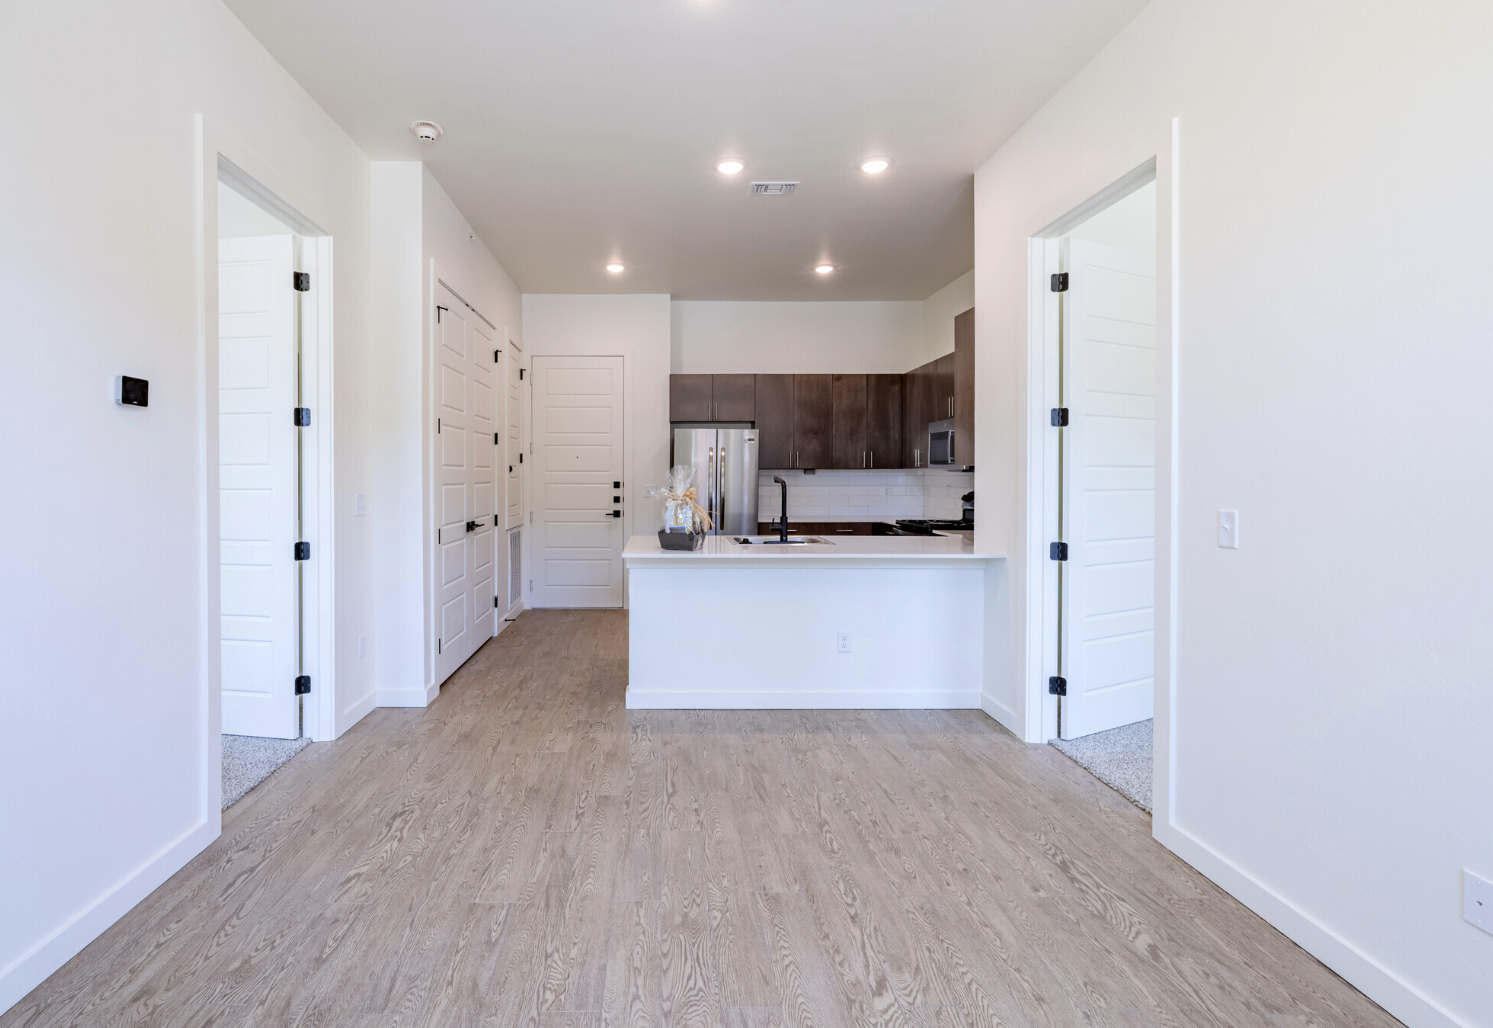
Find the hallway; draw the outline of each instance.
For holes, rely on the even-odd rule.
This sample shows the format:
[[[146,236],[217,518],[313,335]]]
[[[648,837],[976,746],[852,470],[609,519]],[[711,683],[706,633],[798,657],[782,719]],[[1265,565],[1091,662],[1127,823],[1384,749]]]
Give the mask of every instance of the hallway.
[[[377,709],[338,741],[310,748],[225,813],[223,837],[0,1019],[0,1028],[94,1025],[206,1026],[837,1025],[1368,1026],[1400,1023],[1150,839],[1150,818],[1050,747],[1022,745],[979,711],[625,712],[626,614],[620,611],[529,611],[467,662],[428,710]]]

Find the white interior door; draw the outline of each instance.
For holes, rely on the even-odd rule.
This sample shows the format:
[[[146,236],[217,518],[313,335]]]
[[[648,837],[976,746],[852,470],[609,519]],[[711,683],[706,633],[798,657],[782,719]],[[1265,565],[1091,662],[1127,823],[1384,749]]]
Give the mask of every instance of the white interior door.
[[[293,422],[296,392],[294,236],[286,235],[219,240],[219,346],[222,731],[228,734],[288,738],[300,736],[295,680],[298,673],[299,618],[294,544],[297,540],[296,428]]]
[[[1063,243],[1063,267],[1070,275],[1063,316],[1063,397],[1071,416],[1063,437],[1063,539],[1069,544],[1068,560],[1062,566],[1062,664],[1068,692],[1061,702],[1061,737],[1073,738],[1151,718],[1153,709],[1155,506],[1155,280],[1153,263],[1142,254],[1071,238]]]
[[[621,505],[623,470],[623,357],[534,357],[532,394],[536,523],[531,552],[537,557],[528,575],[535,581],[533,605],[547,607],[621,607],[623,602],[622,549],[625,538]]]
[[[435,492],[436,558],[433,563],[435,604],[435,683],[441,683],[493,635],[493,524],[495,516],[493,346],[491,329],[442,283],[438,288],[433,350],[436,427]]]

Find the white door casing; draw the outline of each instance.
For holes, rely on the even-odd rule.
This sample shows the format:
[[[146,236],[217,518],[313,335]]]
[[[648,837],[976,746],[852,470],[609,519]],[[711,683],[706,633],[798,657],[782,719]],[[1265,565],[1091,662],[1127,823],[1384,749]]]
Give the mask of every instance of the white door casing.
[[[1061,702],[1061,737],[1073,738],[1151,718],[1153,709],[1155,526],[1156,313],[1154,264],[1142,254],[1078,239],[1063,240],[1062,267],[1070,274],[1063,315],[1063,404],[1069,408],[1069,426],[1063,430],[1062,537],[1068,544],[1068,559],[1062,566],[1062,666],[1068,692]]]
[[[621,607],[623,603],[622,547],[625,540],[621,501],[624,472],[623,363],[622,356],[535,356],[531,400],[535,484],[535,523],[530,552],[536,558],[527,574],[535,583],[531,605],[543,607]]]
[[[512,533],[520,533],[525,514],[523,482],[524,424],[522,394],[521,356],[511,338],[503,356],[504,426],[501,447],[506,472],[505,485],[505,527]],[[505,602],[505,616],[512,618],[522,602],[522,547],[514,543],[510,534],[508,575]]]
[[[435,488],[436,558],[433,562],[434,627],[434,684],[441,683],[493,635],[492,581],[494,504],[492,331],[443,283],[438,284],[434,326]]]
[[[296,739],[300,733],[295,681],[298,671],[299,616],[294,546],[297,540],[296,428],[292,420],[296,399],[296,305],[293,284],[294,236],[286,235],[219,240],[219,425],[222,703],[221,728],[228,734]]]

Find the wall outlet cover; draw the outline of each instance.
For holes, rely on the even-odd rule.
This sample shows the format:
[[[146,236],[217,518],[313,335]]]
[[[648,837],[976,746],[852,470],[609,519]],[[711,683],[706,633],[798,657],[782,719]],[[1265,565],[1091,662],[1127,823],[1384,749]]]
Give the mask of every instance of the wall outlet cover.
[[[361,633],[358,637],[358,654],[359,658],[364,658],[366,655],[366,636]]]
[[[851,641],[851,634],[847,632],[837,633],[837,652],[842,653],[848,653],[852,652]]]
[[[1493,934],[1493,880],[1486,879],[1464,868],[1463,875],[1463,915],[1465,920],[1486,932]]]

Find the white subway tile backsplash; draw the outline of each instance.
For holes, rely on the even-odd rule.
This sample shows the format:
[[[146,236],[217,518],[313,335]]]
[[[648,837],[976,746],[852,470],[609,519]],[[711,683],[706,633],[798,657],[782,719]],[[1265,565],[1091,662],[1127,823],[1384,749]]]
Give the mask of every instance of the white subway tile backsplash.
[[[961,496],[973,488],[973,474],[937,470],[884,472],[819,470],[814,476],[792,471],[778,472],[788,483],[789,517],[806,520],[818,518],[835,519],[886,520],[901,518],[958,518],[962,512]],[[759,519],[768,520],[778,515],[781,503],[780,488],[772,481],[773,473],[766,473],[759,478]]]

